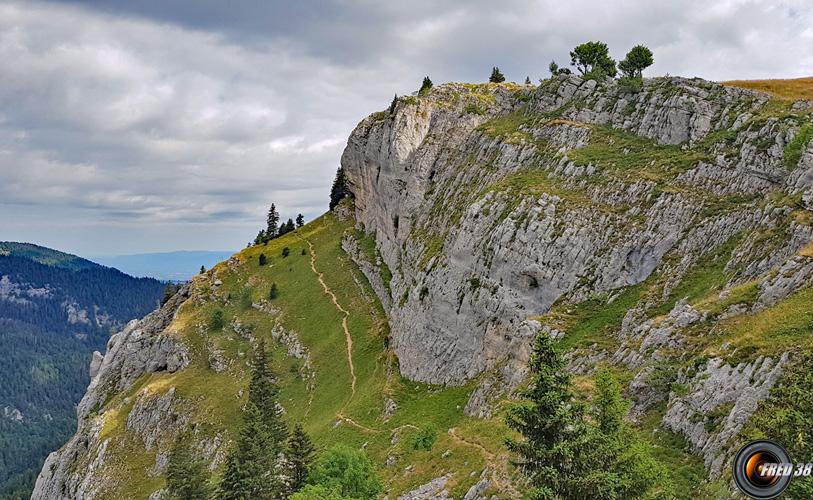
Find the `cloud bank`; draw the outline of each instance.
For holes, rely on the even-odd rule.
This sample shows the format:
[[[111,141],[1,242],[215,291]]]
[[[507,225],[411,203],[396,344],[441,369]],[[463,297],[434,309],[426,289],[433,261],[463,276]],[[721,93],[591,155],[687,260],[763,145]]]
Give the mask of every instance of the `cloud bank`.
[[[393,94],[412,92],[426,73],[435,81],[485,81],[492,65],[498,65],[511,81],[544,77],[551,58],[566,64],[568,49],[589,38],[606,40],[617,58],[636,42],[650,45],[657,59],[649,74],[677,74],[715,79],[785,77],[813,75],[813,8],[805,1],[687,1],[662,2],[632,1],[378,2],[364,0],[327,2],[146,1],[10,2],[0,4],[0,238],[31,241],[83,254],[126,253],[180,249],[237,249],[252,237],[262,223],[266,206],[274,200],[287,218],[301,212],[311,219],[327,209],[327,193],[347,136],[361,117],[387,106]]]

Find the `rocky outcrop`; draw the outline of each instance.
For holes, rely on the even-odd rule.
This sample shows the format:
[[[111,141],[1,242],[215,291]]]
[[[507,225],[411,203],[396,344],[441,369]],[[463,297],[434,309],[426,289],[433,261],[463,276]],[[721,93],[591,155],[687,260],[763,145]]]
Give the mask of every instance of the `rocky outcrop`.
[[[377,113],[360,122],[349,139],[341,161],[355,200],[355,215],[360,227],[375,237],[384,264],[395,271],[386,294],[374,286],[388,308],[393,344],[404,377],[440,384],[459,384],[520,355],[528,341],[519,334],[522,321],[545,313],[559,299],[578,301],[593,295],[642,282],[657,269],[670,278],[663,292],[665,296],[705,254],[745,231],[759,231],[777,227],[789,211],[756,203],[755,197],[779,190],[798,194],[812,185],[789,174],[783,163],[783,148],[795,130],[792,120],[759,118],[769,96],[696,79],[666,78],[647,80],[641,93],[626,93],[614,86],[572,77],[553,78],[538,86],[449,84],[434,89],[427,97],[399,99],[392,113]],[[655,158],[633,168],[653,168],[653,175],[632,176],[571,157],[598,139],[611,151],[615,136],[602,139],[605,130],[627,131],[654,141],[652,147],[684,163],[668,173]],[[795,253],[810,228],[793,225],[786,230],[791,242],[771,240],[787,254],[766,252],[780,261]],[[773,263],[756,259],[745,262],[752,277],[769,270]],[[667,254],[683,256],[681,262],[664,262]],[[755,237],[742,245],[765,244]],[[633,154],[628,147],[614,154]]]
[[[97,497],[105,484],[105,477],[101,475],[110,440],[101,438],[105,422],[105,414],[99,412],[105,402],[119,392],[128,389],[141,375],[163,371],[172,372],[184,369],[189,361],[187,348],[174,338],[172,331],[168,329],[177,311],[189,297],[190,289],[186,285],[162,307],[141,320],[132,321],[120,332],[110,337],[106,353],[89,385],[88,390],[77,408],[78,422],[77,433],[59,450],[49,455],[37,480],[31,499],[53,500],[58,499],[88,499]],[[160,432],[172,432],[173,426],[182,425],[177,413],[171,412],[174,398],[174,389],[158,397],[142,391],[125,425],[143,438],[145,446],[151,446]]]
[[[709,360],[704,369],[687,383],[689,395],[679,396],[673,393],[663,420],[665,426],[685,436],[694,449],[702,455],[712,478],[718,478],[734,450],[728,449],[737,444],[733,439],[748,421],[761,401],[767,397],[770,391],[781,375],[783,366],[789,361],[786,352],[780,359],[760,358],[752,363],[730,366],[717,357]]]

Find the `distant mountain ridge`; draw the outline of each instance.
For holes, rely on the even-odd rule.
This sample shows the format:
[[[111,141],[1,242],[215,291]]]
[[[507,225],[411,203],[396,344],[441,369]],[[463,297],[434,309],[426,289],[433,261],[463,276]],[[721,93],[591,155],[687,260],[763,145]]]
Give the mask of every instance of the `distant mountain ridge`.
[[[150,277],[166,281],[186,281],[199,272],[201,264],[208,269],[217,263],[230,257],[235,252],[227,251],[182,251],[163,252],[123,255],[100,256],[90,257],[96,262],[119,269],[131,275],[141,277]]]
[[[12,256],[26,258],[42,264],[71,270],[92,269],[100,266],[94,262],[74,255],[29,243],[13,242],[0,242],[0,256]]]
[[[0,242],[0,351],[5,355],[0,372],[0,498],[22,498],[29,494],[38,468],[48,452],[60,446],[76,428],[75,407],[90,380],[87,368],[93,350],[104,351],[111,330],[120,329],[130,320],[142,317],[158,306],[163,295],[164,284],[152,278],[134,278],[116,269],[103,266],[74,255],[27,243]]]

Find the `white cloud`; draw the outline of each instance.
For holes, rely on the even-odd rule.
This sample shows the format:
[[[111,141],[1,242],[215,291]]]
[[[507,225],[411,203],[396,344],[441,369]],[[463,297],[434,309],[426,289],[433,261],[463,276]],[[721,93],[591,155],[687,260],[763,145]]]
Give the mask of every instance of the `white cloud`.
[[[325,210],[328,190],[348,134],[366,113],[387,107],[392,94],[413,91],[427,73],[436,81],[484,80],[496,64],[513,80],[543,77],[551,58],[565,65],[570,47],[589,38],[606,40],[617,58],[636,42],[649,44],[657,59],[649,74],[681,74],[716,79],[805,76],[813,73],[813,57],[809,51],[813,10],[806,0],[732,0],[710,3],[699,0],[606,2],[581,0],[435,2],[417,0],[413,3],[350,1],[299,4],[294,2],[230,3],[225,16],[220,0],[177,1],[150,10],[149,3],[97,0],[98,9],[66,3],[14,2],[0,4],[0,213],[0,239],[32,240],[87,254],[192,248],[236,248],[248,240],[262,223],[265,206],[274,200],[286,216],[302,212],[311,217]]]

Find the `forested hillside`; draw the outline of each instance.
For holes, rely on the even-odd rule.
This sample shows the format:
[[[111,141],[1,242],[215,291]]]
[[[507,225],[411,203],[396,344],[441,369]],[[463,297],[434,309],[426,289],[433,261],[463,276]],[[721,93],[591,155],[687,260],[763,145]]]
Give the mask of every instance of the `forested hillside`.
[[[93,350],[103,351],[111,330],[120,328],[129,320],[141,317],[157,306],[163,293],[163,285],[154,279],[135,279],[114,269],[101,266],[75,256],[30,244],[0,243],[0,351],[4,354],[0,367],[0,498],[27,498],[38,470],[47,453],[57,448],[74,432],[76,424],[75,407],[89,383],[88,367]]]

